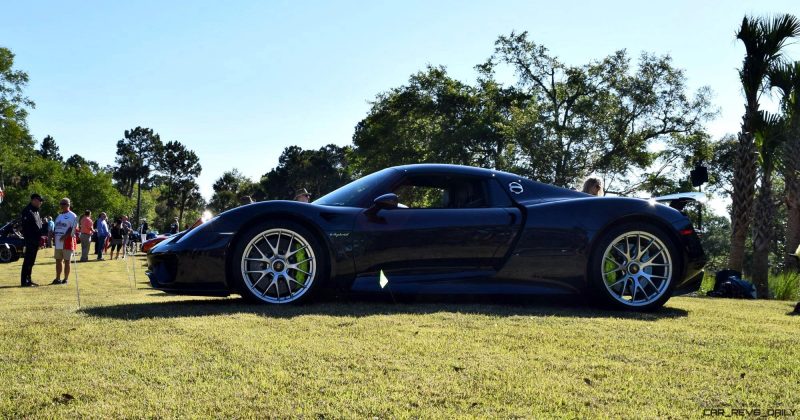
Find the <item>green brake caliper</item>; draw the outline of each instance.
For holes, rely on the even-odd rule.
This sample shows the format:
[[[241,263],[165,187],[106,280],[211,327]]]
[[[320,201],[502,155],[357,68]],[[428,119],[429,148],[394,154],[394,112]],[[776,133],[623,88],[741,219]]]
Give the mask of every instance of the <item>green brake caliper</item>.
[[[610,285],[615,283],[618,279],[621,273],[618,271],[614,271],[610,273],[609,272],[617,268],[616,264],[607,258],[605,260],[603,269],[606,274],[606,283]]]
[[[310,261],[305,261],[308,259],[305,248],[304,249],[299,249],[303,246],[299,243],[294,243],[294,250],[300,250],[296,252],[295,256],[296,260],[294,261],[303,262],[298,265],[296,272],[295,277],[298,283],[305,284],[307,276],[304,272],[308,273],[310,266]]]

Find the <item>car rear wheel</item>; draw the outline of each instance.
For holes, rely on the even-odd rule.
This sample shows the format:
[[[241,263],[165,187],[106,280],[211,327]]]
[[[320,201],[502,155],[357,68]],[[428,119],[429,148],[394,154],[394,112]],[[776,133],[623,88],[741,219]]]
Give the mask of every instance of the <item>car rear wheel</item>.
[[[301,225],[289,222],[261,224],[244,234],[238,242],[235,255],[235,271],[242,295],[249,300],[273,304],[281,304],[299,302],[309,299],[328,271],[323,249],[314,235]]]
[[[679,271],[678,255],[674,244],[662,230],[649,224],[635,223],[623,225],[608,232],[601,238],[593,253],[590,270],[594,288],[600,302],[619,309],[643,311],[654,310],[662,306],[671,296]]]

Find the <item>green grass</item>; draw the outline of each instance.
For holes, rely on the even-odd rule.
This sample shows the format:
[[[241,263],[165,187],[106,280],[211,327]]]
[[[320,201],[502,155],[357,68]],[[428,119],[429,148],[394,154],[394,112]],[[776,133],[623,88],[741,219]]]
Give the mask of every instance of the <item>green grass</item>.
[[[140,266],[133,290],[123,260],[78,264],[83,308],[76,310],[75,282],[67,286],[17,287],[20,262],[0,267],[0,418],[108,417],[326,417],[330,418],[573,417],[701,417],[704,408],[800,408],[800,317],[788,316],[793,301],[739,301],[703,298],[674,298],[658,313],[641,315],[604,311],[564,304],[488,304],[457,301],[395,304],[382,300],[325,301],[298,307],[270,307],[245,304],[238,298],[223,299],[169,296],[147,288]],[[43,285],[53,278],[53,263],[46,251],[34,269],[34,280]]]

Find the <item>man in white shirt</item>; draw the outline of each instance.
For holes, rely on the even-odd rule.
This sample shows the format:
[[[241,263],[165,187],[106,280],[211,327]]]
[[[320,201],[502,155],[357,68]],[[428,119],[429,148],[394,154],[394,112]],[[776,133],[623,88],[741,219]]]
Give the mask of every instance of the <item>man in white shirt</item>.
[[[56,262],[56,277],[51,284],[67,284],[70,272],[71,256],[76,247],[75,230],[76,232],[77,219],[76,214],[70,211],[70,199],[64,198],[59,202],[61,213],[55,218],[54,238],[55,236],[54,251],[54,255]],[[62,260],[63,264],[64,279],[60,280],[62,269]]]

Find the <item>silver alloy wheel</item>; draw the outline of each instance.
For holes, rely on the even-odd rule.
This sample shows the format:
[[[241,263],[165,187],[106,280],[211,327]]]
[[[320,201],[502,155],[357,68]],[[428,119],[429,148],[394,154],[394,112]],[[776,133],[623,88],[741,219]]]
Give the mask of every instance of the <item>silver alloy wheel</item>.
[[[603,282],[610,295],[623,304],[635,307],[647,305],[661,298],[668,289],[673,275],[673,266],[669,249],[660,239],[651,233],[642,231],[633,231],[624,233],[613,240],[605,250],[600,266]]]
[[[312,248],[308,240],[292,230],[281,228],[273,228],[254,236],[245,248],[241,261],[241,274],[245,284],[254,297],[269,303],[288,303],[298,299],[309,290],[316,276],[317,262]]]

